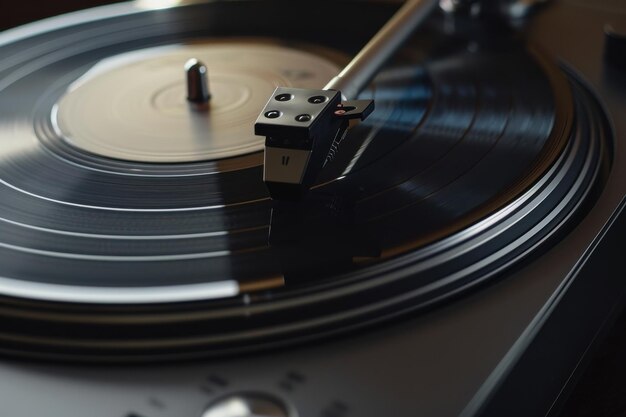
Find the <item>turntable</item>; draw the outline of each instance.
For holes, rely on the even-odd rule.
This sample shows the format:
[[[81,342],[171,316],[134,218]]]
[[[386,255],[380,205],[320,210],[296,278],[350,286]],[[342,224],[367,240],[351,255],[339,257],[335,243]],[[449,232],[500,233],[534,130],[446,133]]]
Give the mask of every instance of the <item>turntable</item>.
[[[611,1],[367,1],[348,0],[311,3],[275,0],[168,2],[142,1],[110,5],[29,24],[0,34],[0,293],[0,414],[15,417],[85,415],[96,417],[237,416],[313,417],[557,415],[593,344],[623,305],[625,228],[626,158],[621,143],[626,137],[626,6]]]

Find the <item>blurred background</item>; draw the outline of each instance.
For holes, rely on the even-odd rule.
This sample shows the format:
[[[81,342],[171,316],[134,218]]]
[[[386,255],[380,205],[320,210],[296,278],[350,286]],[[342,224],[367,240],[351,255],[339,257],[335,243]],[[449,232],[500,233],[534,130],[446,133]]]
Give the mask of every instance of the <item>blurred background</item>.
[[[115,2],[114,0],[59,0],[49,1],[45,0],[31,1],[13,1],[7,0],[3,5],[0,15],[0,30],[2,30],[47,17],[77,10]]]

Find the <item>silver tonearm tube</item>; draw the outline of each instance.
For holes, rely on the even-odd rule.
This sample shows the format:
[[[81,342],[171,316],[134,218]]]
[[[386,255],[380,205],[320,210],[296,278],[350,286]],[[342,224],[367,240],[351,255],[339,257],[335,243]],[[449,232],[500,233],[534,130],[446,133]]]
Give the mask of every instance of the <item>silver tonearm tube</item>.
[[[344,69],[325,86],[324,90],[340,90],[345,99],[353,99],[365,88],[379,70],[404,42],[429,15],[438,4],[438,0],[408,0],[361,50]]]

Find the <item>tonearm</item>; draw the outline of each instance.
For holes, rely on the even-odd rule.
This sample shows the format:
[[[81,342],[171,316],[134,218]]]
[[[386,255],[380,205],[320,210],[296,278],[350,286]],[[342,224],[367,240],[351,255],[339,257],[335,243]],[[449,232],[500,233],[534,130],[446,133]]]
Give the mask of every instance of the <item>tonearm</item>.
[[[354,123],[365,119],[374,109],[374,100],[354,100],[368,84],[376,73],[438,4],[437,0],[410,0],[405,3],[365,46],[344,69],[321,90],[302,89],[277,87],[255,123],[255,135],[266,136],[264,163],[264,180],[272,199],[294,201],[300,200],[314,183],[325,164],[333,158],[348,130]]]

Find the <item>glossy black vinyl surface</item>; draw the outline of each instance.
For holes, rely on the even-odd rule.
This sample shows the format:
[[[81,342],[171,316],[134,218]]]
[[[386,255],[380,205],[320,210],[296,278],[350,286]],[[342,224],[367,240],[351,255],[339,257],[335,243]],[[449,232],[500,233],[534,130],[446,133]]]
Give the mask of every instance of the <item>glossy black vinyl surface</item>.
[[[377,109],[367,122],[350,132],[340,153],[327,168],[322,181],[302,207],[273,207],[264,187],[259,155],[190,164],[141,164],[103,158],[72,147],[55,135],[48,115],[69,84],[103,58],[123,52],[207,37],[251,36],[269,38],[276,42],[301,45],[312,44],[353,55],[394,10],[391,5],[375,4],[358,12],[362,26],[340,38],[315,30],[314,18],[298,25],[286,17],[300,12],[291,2],[211,2],[205,4],[116,16],[16,39],[0,40],[0,272],[0,292],[4,295],[0,328],[1,350],[48,357],[142,359],[220,354],[303,340],[369,324],[435,303],[490,277],[524,257],[567,224],[601,180],[607,167],[606,127],[599,109],[584,88],[535,50],[504,32],[496,41],[486,39],[478,29],[464,39],[447,38],[435,25],[405,47],[362,95],[376,100]],[[227,26],[220,16],[255,16]],[[268,243],[270,223],[281,238]],[[349,2],[336,2],[332,8],[350,8]],[[323,6],[311,12],[324,16]]]

